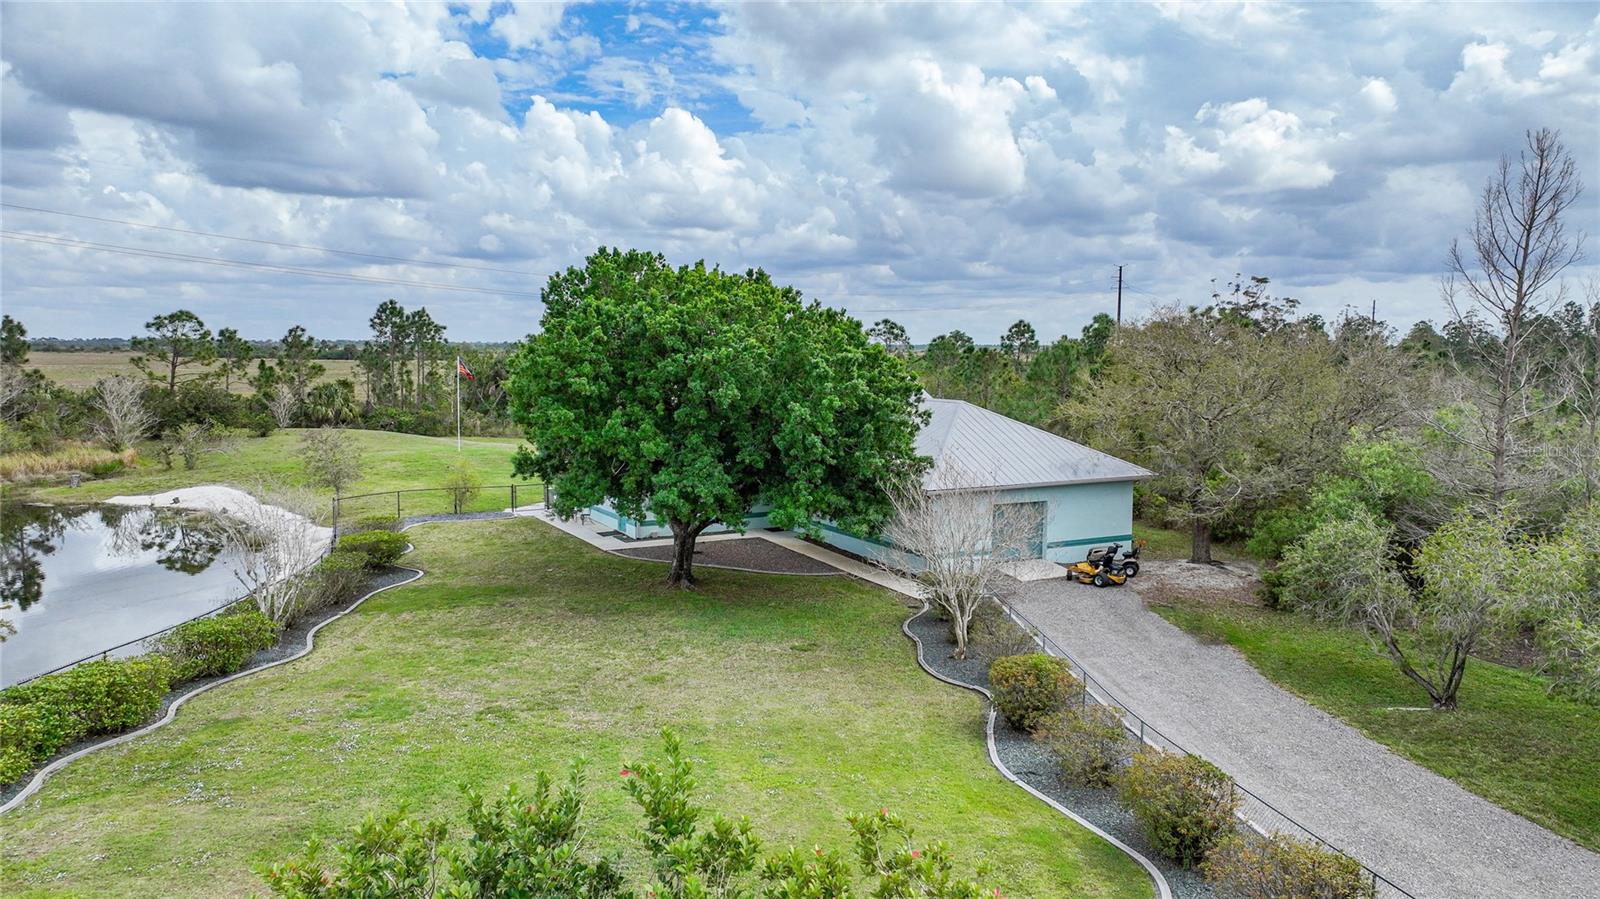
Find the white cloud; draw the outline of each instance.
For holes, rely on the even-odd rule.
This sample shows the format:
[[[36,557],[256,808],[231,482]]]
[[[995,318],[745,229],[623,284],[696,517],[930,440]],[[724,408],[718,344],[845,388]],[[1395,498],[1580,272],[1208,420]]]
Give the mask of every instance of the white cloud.
[[[1398,107],[1397,99],[1393,89],[1385,79],[1376,77],[1368,79],[1361,89],[1360,96],[1373,112],[1384,115],[1394,112]]]
[[[180,227],[504,270],[405,266],[7,211],[8,226],[126,244],[524,292],[601,244],[658,248],[675,260],[763,266],[812,295],[859,310],[897,309],[918,339],[955,327],[992,337],[998,320],[1030,316],[1046,335],[1074,329],[1103,305],[1117,263],[1143,291],[1193,299],[1216,273],[1261,272],[1303,295],[1314,309],[1376,286],[1426,282],[1450,240],[1470,222],[1472,193],[1527,126],[1562,127],[1582,166],[1600,154],[1594,15],[1570,6],[1505,9],[1235,5],[848,5],[828,8],[777,3],[661,8],[456,5],[160,6],[2,5],[3,195],[9,202]],[[208,317],[265,337],[305,319],[320,336],[357,336],[377,299],[392,295],[442,314],[455,337],[508,338],[535,327],[533,300],[354,285],[8,243],[0,277],[6,303],[37,333],[124,333],[181,298]],[[1592,205],[1573,227],[1597,230]]]
[[[523,50],[536,47],[549,39],[561,21],[564,11],[564,4],[557,2],[514,2],[510,10],[495,17],[490,27],[490,31],[505,42],[511,50]]]

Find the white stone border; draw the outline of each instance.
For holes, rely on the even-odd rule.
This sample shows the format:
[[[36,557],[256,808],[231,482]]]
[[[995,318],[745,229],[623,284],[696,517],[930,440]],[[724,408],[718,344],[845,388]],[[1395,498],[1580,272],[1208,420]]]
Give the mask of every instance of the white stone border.
[[[951,685],[976,692],[985,698],[987,707],[986,724],[986,741],[989,758],[992,764],[1004,777],[1061,814],[1071,819],[1116,847],[1136,861],[1149,873],[1157,889],[1159,899],[1174,899],[1168,881],[1156,866],[1138,851],[1030,785],[1014,774],[1000,759],[995,738],[996,711],[990,691],[982,687],[965,683],[946,676],[937,671],[925,662],[923,642],[910,630],[910,621],[928,611],[930,605],[923,599],[921,608],[902,623],[902,632],[914,643],[918,665],[935,679]]]

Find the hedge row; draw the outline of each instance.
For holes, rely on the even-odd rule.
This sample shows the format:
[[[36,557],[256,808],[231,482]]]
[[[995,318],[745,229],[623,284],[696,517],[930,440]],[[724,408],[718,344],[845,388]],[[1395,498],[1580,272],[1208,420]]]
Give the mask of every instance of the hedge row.
[[[173,659],[176,665],[176,681],[180,682],[198,678],[224,675],[239,670],[253,654],[276,644],[278,629],[271,619],[254,608],[240,606],[237,610],[181,624],[158,642],[157,651]]]
[[[198,678],[222,675],[239,670],[253,654],[276,643],[277,627],[256,609],[250,608],[184,623],[162,638],[155,653],[129,658],[88,662],[0,692],[0,784],[16,781],[67,746],[82,739],[118,733],[141,725],[159,710],[162,700],[175,684]]]
[[[404,552],[407,545],[405,537],[399,533],[383,530],[370,530],[341,537],[337,545],[338,549],[365,554],[367,567],[373,569],[381,569],[394,564]]]
[[[13,782],[67,745],[84,738],[119,732],[136,726],[154,714],[175,680],[176,664],[165,655],[155,654],[126,659],[94,661],[0,692],[0,782]]]

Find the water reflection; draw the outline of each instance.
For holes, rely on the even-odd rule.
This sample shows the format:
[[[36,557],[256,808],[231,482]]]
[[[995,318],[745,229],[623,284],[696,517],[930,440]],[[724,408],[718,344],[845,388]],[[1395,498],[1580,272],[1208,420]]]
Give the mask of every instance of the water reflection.
[[[17,632],[0,645],[0,684],[8,684],[209,611],[237,597],[241,591],[227,563],[226,541],[214,520],[205,514],[165,508],[119,506],[65,507],[8,503],[0,511],[0,619],[10,619]]]

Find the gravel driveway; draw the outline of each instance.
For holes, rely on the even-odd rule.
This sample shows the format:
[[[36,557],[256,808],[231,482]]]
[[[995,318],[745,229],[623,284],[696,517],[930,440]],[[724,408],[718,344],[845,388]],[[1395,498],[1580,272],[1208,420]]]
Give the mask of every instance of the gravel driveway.
[[[1398,756],[1268,681],[1232,648],[1203,644],[1144,608],[1134,589],[1100,589],[1053,580],[1017,584],[1012,602],[1139,715],[1186,748],[1213,761],[1254,792],[1421,899],[1561,899],[1600,895],[1600,857]],[[1145,572],[1160,576],[1160,566],[1184,564],[1150,562]]]

